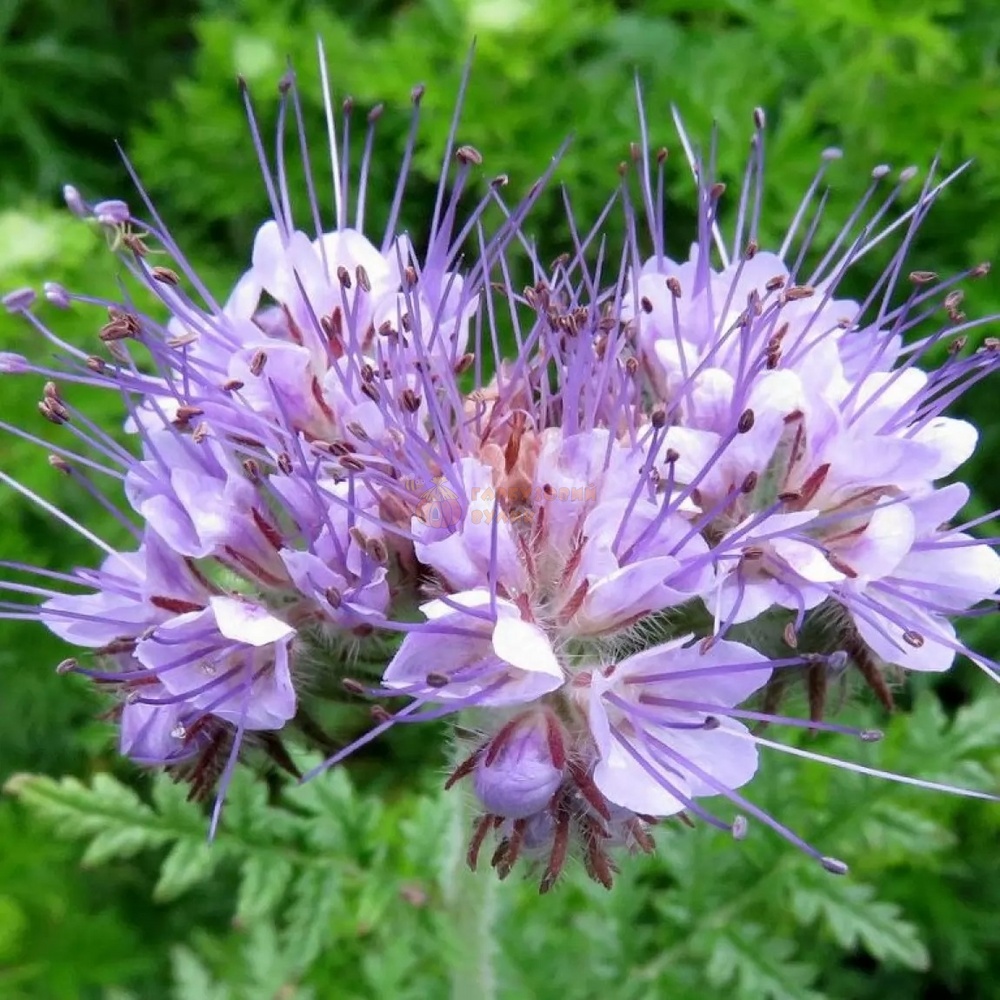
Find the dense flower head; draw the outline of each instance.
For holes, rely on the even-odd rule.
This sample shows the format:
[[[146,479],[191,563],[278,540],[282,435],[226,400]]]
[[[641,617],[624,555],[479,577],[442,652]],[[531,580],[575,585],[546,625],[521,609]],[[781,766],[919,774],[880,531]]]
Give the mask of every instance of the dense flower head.
[[[679,138],[697,183],[698,226],[687,259],[668,256],[663,221],[665,155],[649,144],[640,100],[640,140],[604,213],[589,231],[570,217],[568,251],[547,267],[527,236],[530,210],[547,175],[517,204],[507,204],[503,174],[480,186],[483,155],[458,143],[455,117],[424,245],[398,229],[423,90],[412,92],[413,121],[385,233],[364,233],[366,190],[378,110],[369,114],[358,183],[353,184],[323,68],[335,218],[324,222],[315,196],[315,182],[293,203],[285,167],[285,124],[291,113],[307,160],[306,129],[291,75],[282,80],[280,126],[272,169],[245,87],[241,87],[273,212],[257,230],[247,268],[221,304],[200,281],[140,186],[140,213],[121,200],[89,203],[72,187],[65,200],[76,214],[107,235],[141,293],[117,303],[46,284],[44,298],[61,308],[104,311],[95,346],[63,341],[42,317],[29,290],[11,292],[6,307],[22,315],[60,359],[52,365],[0,354],[0,373],[45,379],[39,410],[60,431],[52,460],[132,534],[134,546],[121,552],[4,473],[4,478],[102,553],[99,567],[65,574],[10,563],[4,588],[38,605],[4,602],[0,615],[35,617],[80,652],[59,668],[86,674],[116,697],[122,753],[191,781],[195,795],[217,789],[215,823],[229,777],[247,748],[260,748],[294,771],[283,737],[328,744],[307,704],[322,696],[373,701],[374,726],[315,770],[332,766],[390,727],[461,714],[460,755],[447,781],[476,798],[481,814],[470,832],[469,864],[494,842],[491,864],[502,878],[521,860],[537,869],[545,892],[572,856],[609,887],[621,852],[653,851],[652,826],[665,817],[699,820],[741,838],[753,820],[774,830],[837,874],[845,863],[826,856],[743,796],[758,769],[760,747],[782,748],[760,726],[800,726],[862,740],[879,738],[825,719],[830,679],[853,667],[888,707],[899,670],[944,671],[963,653],[991,675],[996,665],[965,647],[952,622],[984,611],[1000,589],[1000,558],[959,516],[970,492],[961,483],[942,484],[974,452],[978,433],[970,424],[946,415],[951,403],[996,367],[997,343],[968,340],[995,318],[967,319],[962,284],[984,277],[983,264],[954,279],[907,265],[916,231],[948,180],[931,171],[910,208],[898,205],[915,172],[906,169],[880,203],[887,167],[873,171],[871,186],[842,230],[820,256],[812,246],[829,152],[779,246],[762,247],[764,114],[755,111],[751,155],[736,204],[736,223],[727,243],[721,207],[725,191],[678,122]],[[132,447],[72,405],[75,385],[100,386],[121,393]],[[896,241],[884,274],[862,302],[850,300],[839,287],[873,247]],[[809,718],[780,715],[780,691],[800,677],[808,688]],[[616,258],[601,233],[610,212],[622,212],[626,245]],[[794,751],[856,770],[872,770],[839,758]],[[349,133],[353,102],[343,105],[341,136]],[[4,425],[7,431],[44,444],[30,429]],[[931,355],[947,343],[946,360],[934,367]]]

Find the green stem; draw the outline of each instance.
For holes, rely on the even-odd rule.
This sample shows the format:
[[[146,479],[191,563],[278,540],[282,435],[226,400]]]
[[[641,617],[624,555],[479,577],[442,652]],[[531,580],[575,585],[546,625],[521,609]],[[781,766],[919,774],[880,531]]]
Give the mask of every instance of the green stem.
[[[452,929],[451,1000],[495,1000],[498,994],[494,966],[497,947],[494,928],[497,909],[498,880],[492,871],[473,872],[468,868],[466,857],[475,814],[473,796],[457,787],[445,797],[451,806],[451,819],[444,860],[443,886]]]

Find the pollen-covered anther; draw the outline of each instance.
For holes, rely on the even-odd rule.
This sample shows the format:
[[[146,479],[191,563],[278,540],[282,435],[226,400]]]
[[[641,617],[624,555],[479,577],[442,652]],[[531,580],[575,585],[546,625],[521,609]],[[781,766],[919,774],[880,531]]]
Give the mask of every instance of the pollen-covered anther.
[[[77,659],[72,657],[64,659],[57,664],[55,671],[58,674],[66,674],[76,670],[79,664]]]
[[[156,281],[162,284],[173,286],[179,285],[180,281],[179,277],[175,271],[165,266],[158,265],[150,268],[150,276]]]
[[[420,395],[411,388],[407,386],[400,395],[400,402],[406,411],[412,413],[417,413],[420,408],[422,400]]]
[[[815,288],[809,285],[796,285],[786,288],[782,294],[781,298],[783,302],[797,301],[812,297],[815,293]]]
[[[268,359],[266,352],[262,350],[258,350],[254,352],[249,365],[249,369],[252,375],[259,377],[263,372]]]
[[[470,145],[462,145],[456,151],[455,156],[462,164],[481,165],[483,161],[482,154],[474,147]]]
[[[914,284],[919,285],[928,284],[938,280],[939,276],[937,272],[926,270],[913,270],[908,276],[910,281]]]

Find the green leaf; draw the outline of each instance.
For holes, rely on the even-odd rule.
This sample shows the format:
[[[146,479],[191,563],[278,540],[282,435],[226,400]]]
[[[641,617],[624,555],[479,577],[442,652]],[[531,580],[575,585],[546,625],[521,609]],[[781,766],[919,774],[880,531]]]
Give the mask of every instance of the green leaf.
[[[237,899],[236,912],[237,919],[247,923],[270,916],[278,906],[288,889],[294,872],[294,865],[289,860],[271,855],[250,855],[242,867],[240,888]]]
[[[791,897],[792,908],[801,922],[808,923],[821,919],[833,938],[843,949],[850,950],[860,945],[874,957],[882,961],[896,963],[918,971],[924,971],[929,967],[930,957],[916,927],[906,920],[898,905],[875,899],[875,890],[870,886],[852,881],[848,878],[828,877],[812,883],[805,881],[794,888]]]
[[[204,839],[200,840],[187,839],[178,841],[168,854],[162,866],[159,879],[154,891],[154,898],[161,902],[171,900],[187,891],[195,885],[208,879],[224,855],[223,845],[210,843]]]

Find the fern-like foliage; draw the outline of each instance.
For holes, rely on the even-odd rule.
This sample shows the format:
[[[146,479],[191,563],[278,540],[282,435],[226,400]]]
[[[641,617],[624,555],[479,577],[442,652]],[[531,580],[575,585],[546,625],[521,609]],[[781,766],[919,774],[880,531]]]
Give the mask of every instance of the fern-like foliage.
[[[766,760],[753,789],[761,805],[797,820],[801,833],[854,863],[846,879],[828,875],[761,827],[740,844],[714,832],[664,825],[656,858],[627,861],[612,894],[572,874],[556,893],[540,903],[534,882],[514,880],[501,886],[496,923],[500,996],[650,1000],[659,996],[696,997],[709,988],[740,1000],[802,1000],[875,995],[889,987],[906,996],[929,969],[948,976],[955,941],[972,932],[1000,891],[997,876],[963,868],[951,849],[963,828],[995,832],[1000,823],[988,806],[774,756]],[[6,789],[58,834],[83,842],[83,863],[95,867],[155,850],[163,858],[153,897],[162,903],[192,892],[232,898],[231,926],[197,930],[172,950],[173,1000],[263,1000],[328,996],[416,998],[443,995],[451,968],[469,939],[459,910],[452,907],[446,875],[455,792],[415,791],[389,800],[356,789],[346,768],[301,785],[286,785],[275,795],[247,773],[235,779],[217,839],[207,842],[204,812],[164,777],[155,780],[149,801],[106,773],[84,782],[18,774]],[[1000,762],[1000,698],[992,694],[948,717],[929,693],[918,699],[912,714],[893,723],[882,746],[848,747],[817,741],[822,750],[846,749],[876,765],[980,787],[995,786]],[[944,915],[923,913],[912,887],[923,884],[940,901],[967,887]]]

